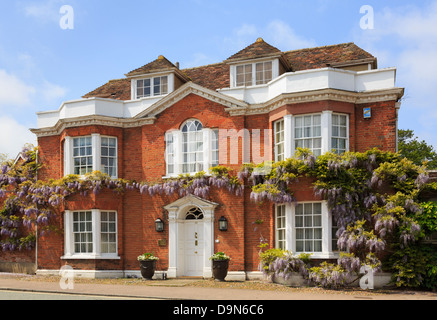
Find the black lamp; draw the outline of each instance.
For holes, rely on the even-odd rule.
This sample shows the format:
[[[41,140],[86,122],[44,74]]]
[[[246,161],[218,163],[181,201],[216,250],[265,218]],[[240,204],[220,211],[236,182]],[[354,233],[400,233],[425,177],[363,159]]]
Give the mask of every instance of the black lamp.
[[[228,220],[223,216],[218,220],[219,222],[219,230],[222,231],[227,231],[228,229]]]
[[[155,220],[155,228],[157,232],[163,232],[164,230],[164,222],[159,218]]]

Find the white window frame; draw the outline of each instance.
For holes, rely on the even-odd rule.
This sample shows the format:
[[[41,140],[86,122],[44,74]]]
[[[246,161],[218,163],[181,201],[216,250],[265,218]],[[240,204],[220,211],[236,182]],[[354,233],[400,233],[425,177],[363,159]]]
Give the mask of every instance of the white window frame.
[[[209,144],[205,144],[205,137],[206,133],[203,129],[203,124],[199,120],[195,119],[190,119],[185,122],[181,127],[182,135],[182,161],[181,165],[183,174],[194,174],[197,172],[206,170],[204,158],[206,154],[208,149],[204,148]],[[195,122],[200,124],[202,128],[200,130],[183,132],[182,130],[187,124]],[[190,150],[190,148],[193,144],[196,145],[201,143],[201,150],[197,150],[197,145],[194,150]],[[187,166],[191,166],[194,165],[196,170],[185,170],[184,167]],[[189,160],[193,155],[195,160]],[[191,140],[190,137],[194,137],[194,140]],[[187,158],[185,161],[185,156]]]
[[[289,204],[277,205],[275,208],[275,217],[277,218],[277,206],[285,206],[285,226],[286,230],[285,235],[285,249],[295,254],[306,253],[311,253],[311,259],[334,259],[339,257],[339,253],[337,251],[333,251],[332,242],[333,238],[332,231],[332,216],[328,209],[327,201],[303,201],[298,204],[309,204],[320,203],[322,211],[322,252],[298,252],[296,249],[296,229],[295,225],[296,207],[294,204]],[[277,222],[275,219],[275,235],[276,247],[279,248],[278,237],[278,231],[283,228],[278,228]]]
[[[152,97],[165,95],[168,94],[168,76],[156,76],[158,77],[145,78],[136,80],[136,98],[139,99]],[[139,81],[143,81],[143,86],[140,87],[143,89],[143,95],[139,95],[137,91],[141,88],[137,85]],[[149,95],[144,95],[144,89],[147,87],[151,90]],[[145,86],[144,83],[146,81],[150,81],[150,85],[149,86]],[[163,90],[164,86],[163,82],[164,78],[166,82],[165,86],[166,90]],[[155,87],[159,87],[159,93],[155,92]],[[159,80],[159,82],[158,86],[154,83],[158,80]]]
[[[157,73],[153,74],[150,74],[146,76],[131,78],[131,94],[132,100],[149,99],[155,99],[163,97],[169,94],[174,91],[174,84],[175,78],[173,73]],[[150,96],[138,97],[138,89],[137,85],[139,80],[150,80],[151,86],[151,92]],[[167,92],[165,93],[160,92],[160,93],[155,95],[154,90],[154,79],[162,78],[167,77]]]
[[[345,151],[344,151],[339,154],[349,151],[349,138],[350,134],[349,123],[349,115],[347,114],[334,113],[333,112],[332,117],[337,116],[342,116],[346,118],[346,137],[341,137],[340,135],[336,136],[334,136],[334,124],[332,120],[332,122],[331,128],[332,126],[331,143],[331,151],[335,153],[338,153],[334,146],[332,142],[333,139],[340,139],[345,140]],[[339,123],[338,125],[336,125],[339,129],[345,126],[341,126]]]
[[[116,154],[115,158],[116,162],[115,167],[115,175],[110,177],[117,180],[118,176],[118,165],[119,161],[118,156],[118,138],[116,137],[97,134],[92,134],[92,135],[72,137],[68,136],[65,137],[64,146],[64,176],[75,174],[74,169],[74,155],[73,151],[74,139],[89,137],[91,136],[92,148],[92,171],[102,171],[101,157],[101,147],[102,149],[101,140],[103,138],[108,138],[116,140],[115,147]]]
[[[120,259],[118,252],[118,215],[116,211],[110,210],[105,210],[94,209],[90,210],[66,210],[64,214],[64,255],[60,259],[116,259]],[[73,221],[74,213],[78,212],[91,212],[92,220],[92,240],[93,250],[89,253],[76,253],[75,250],[74,234],[73,229],[74,225]],[[115,213],[116,253],[102,253],[101,246],[101,214],[105,212]]]
[[[287,237],[286,239],[287,231],[287,222],[286,205],[276,205],[275,208],[275,247],[279,249],[286,250],[287,246]]]
[[[252,60],[242,61],[236,64],[232,64],[230,67],[230,83],[232,88],[242,88],[256,86],[265,86],[271,81],[275,79],[279,76],[279,59],[262,59],[260,60]],[[264,80],[262,84],[257,84],[257,78],[256,65],[262,63],[264,68],[264,64],[272,62],[272,68],[271,72],[273,77],[268,81]],[[237,67],[247,66],[251,64],[251,79],[250,84],[246,84],[246,80],[244,85],[237,85]],[[265,68],[263,70],[263,77],[265,77]]]
[[[314,115],[316,114],[321,115],[321,137],[322,141],[321,154],[332,151],[332,139],[336,137],[332,137],[332,116],[337,115],[346,116],[347,131],[346,152],[350,151],[350,120],[349,122],[350,117],[349,114],[343,113],[334,113],[331,111],[322,111],[324,112],[306,114],[292,115],[291,114],[283,116],[284,124],[284,139],[285,143],[284,150],[284,155],[286,159],[291,157],[295,155],[296,150],[295,141],[295,118],[308,115]],[[276,148],[274,151],[276,157]]]
[[[193,175],[197,173],[197,171],[193,172],[184,172],[183,168],[184,162],[184,152],[183,148],[184,144],[184,137],[182,129],[187,122],[192,121],[197,121],[202,122],[197,119],[189,119],[182,124],[179,130],[171,130],[165,133],[165,143],[166,145],[164,158],[166,163],[166,175],[162,178],[169,178],[176,177],[182,174],[186,174]],[[203,127],[202,131],[203,135],[203,159],[202,163],[203,167],[201,170],[209,174],[211,169],[219,164],[219,150],[213,146],[214,141],[218,141],[219,137],[219,133],[218,129],[207,128]],[[170,166],[173,168],[172,172],[169,170]],[[169,148],[169,144],[171,144],[172,148]]]
[[[273,123],[274,129],[275,149],[274,152],[275,158],[275,162],[282,161],[286,159],[285,148],[285,119],[281,119]],[[278,131],[278,127],[279,125],[281,130]],[[282,152],[280,152],[280,149],[282,149]]]
[[[323,137],[322,122],[322,114],[318,113],[312,114],[306,114],[297,116],[293,119],[295,131],[294,134],[294,139],[293,148],[298,149],[296,145],[298,141],[303,141],[312,140],[312,147],[308,149],[313,151],[320,150],[320,155],[323,154],[323,142],[324,135]],[[319,127],[319,125],[315,125],[314,122],[315,117],[320,117],[320,135],[314,135],[314,128]],[[311,125],[308,127],[304,122],[307,117],[311,117]],[[310,127],[311,134],[307,138],[305,135],[305,129]],[[302,119],[302,126],[298,127],[296,123],[296,119]],[[300,137],[296,137],[296,130],[301,128],[302,132]],[[320,140],[320,147],[315,148],[314,143],[316,140]],[[305,145],[300,148],[306,148]],[[317,154],[314,155],[318,156]]]

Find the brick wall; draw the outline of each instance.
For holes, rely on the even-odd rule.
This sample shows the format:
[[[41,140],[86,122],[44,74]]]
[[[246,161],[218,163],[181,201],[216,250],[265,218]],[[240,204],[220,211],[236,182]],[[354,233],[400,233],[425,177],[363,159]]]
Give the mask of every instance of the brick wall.
[[[394,101],[389,101],[387,102],[383,102],[368,104],[357,105],[355,108],[356,112],[356,121],[355,130],[357,138],[356,141],[355,148],[357,152],[364,152],[369,149],[376,148],[387,151],[396,152],[396,110]],[[371,119],[363,119],[363,110],[366,106],[371,108],[372,115]]]
[[[159,114],[154,125],[147,125],[140,128],[119,129],[102,126],[89,126],[67,129],[59,136],[39,138],[40,158],[44,165],[39,174],[39,179],[60,178],[63,173],[63,155],[62,146],[64,137],[68,135],[73,137],[96,133],[118,137],[119,177],[136,181],[159,182],[166,173],[164,158],[165,148],[165,132],[171,129],[178,129],[186,120],[196,118],[207,128],[240,129],[271,129],[271,122],[288,113],[295,115],[329,110],[350,114],[350,141],[351,151],[364,151],[373,147],[395,151],[395,138],[396,114],[394,102],[384,102],[367,105],[355,105],[348,103],[326,101],[285,106],[265,115],[241,116],[230,117],[223,106],[215,102],[191,94]],[[116,210],[118,214],[118,250],[121,260],[72,260],[66,261],[59,259],[63,255],[64,237],[62,233],[53,232],[41,238],[38,249],[38,263],[41,269],[57,269],[67,263],[78,269],[138,270],[137,256],[145,252],[153,252],[160,257],[157,267],[160,271],[168,269],[168,243],[168,214],[163,207],[177,200],[178,197],[140,195],[138,191],[129,191],[122,195],[114,195],[112,191],[105,191],[96,196],[92,195],[85,197],[77,196],[70,198],[66,205],[67,209],[89,209]],[[244,196],[238,197],[223,190],[212,190],[210,200],[220,204],[215,210],[215,251],[224,251],[232,257],[230,271],[252,271],[258,269],[259,242],[263,238],[272,248],[275,242],[274,223],[274,207],[271,203],[255,204],[250,199],[250,191],[247,187]],[[298,201],[308,201],[317,200],[313,193],[312,181],[305,178],[292,186]],[[219,142],[228,152],[228,157],[223,164],[239,170],[242,160],[242,141],[236,146],[238,153],[238,164],[229,165],[229,159],[233,146],[229,145],[226,139]],[[273,148],[269,151],[264,149],[262,142],[264,137],[261,131],[261,145],[255,143],[250,147],[262,157],[268,152],[273,158]],[[225,232],[218,231],[218,219],[223,215],[229,220],[229,230]],[[154,221],[159,217],[166,222],[165,232],[156,233]],[[363,120],[362,109],[366,106],[372,107],[372,120]],[[63,215],[60,211],[56,225],[61,231],[63,227]]]

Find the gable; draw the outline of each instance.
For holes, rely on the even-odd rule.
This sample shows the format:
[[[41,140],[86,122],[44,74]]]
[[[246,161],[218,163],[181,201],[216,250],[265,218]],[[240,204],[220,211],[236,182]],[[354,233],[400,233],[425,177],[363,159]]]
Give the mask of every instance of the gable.
[[[153,105],[142,112],[135,116],[135,119],[155,117],[162,112],[191,94],[193,94],[209,100],[220,104],[228,108],[239,109],[239,108],[243,109],[247,108],[248,104],[236,99],[205,88],[192,82],[189,82],[170,94],[165,97]]]

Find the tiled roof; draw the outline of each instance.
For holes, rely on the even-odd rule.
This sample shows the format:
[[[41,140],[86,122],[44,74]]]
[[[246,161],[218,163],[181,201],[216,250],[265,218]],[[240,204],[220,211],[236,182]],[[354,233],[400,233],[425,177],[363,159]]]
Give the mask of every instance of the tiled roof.
[[[230,87],[230,65],[223,63],[219,63],[200,67],[180,70],[185,74],[195,83],[209,89],[213,90]]]
[[[121,100],[131,100],[131,80],[127,78],[122,79],[112,80],[91,92],[82,97],[87,98],[96,97],[112,99]]]
[[[292,66],[294,71],[298,71],[312,69],[324,68],[330,65],[337,63],[368,59],[376,59],[374,56],[351,42],[342,44],[312,48],[283,52]]]
[[[262,38],[258,38],[256,42],[235,54],[226,60],[225,62],[230,62],[234,61],[251,59],[258,58],[266,57],[274,55],[280,55],[283,53],[278,49],[265,42]]]
[[[343,63],[351,63],[355,61],[370,61],[376,69],[376,58],[353,43],[348,43],[305,49],[283,52],[260,39],[254,43],[232,56],[224,62],[193,68],[180,70],[181,73],[187,76],[190,80],[199,85],[212,90],[227,88],[230,86],[230,67],[228,63],[236,61],[275,55],[281,55],[291,66],[293,71],[297,71],[324,68],[328,66]],[[113,80],[93,91],[85,95],[84,98],[96,97],[109,98],[121,100],[131,100],[131,84],[130,79],[125,79]],[[133,76],[177,68],[173,64],[161,55],[158,59],[144,66],[130,72],[125,76]]]
[[[175,65],[168,60],[163,56],[162,55],[158,57],[158,59],[145,65],[126,74],[126,76],[132,76],[139,75],[156,72],[168,70],[174,68],[176,68]]]

